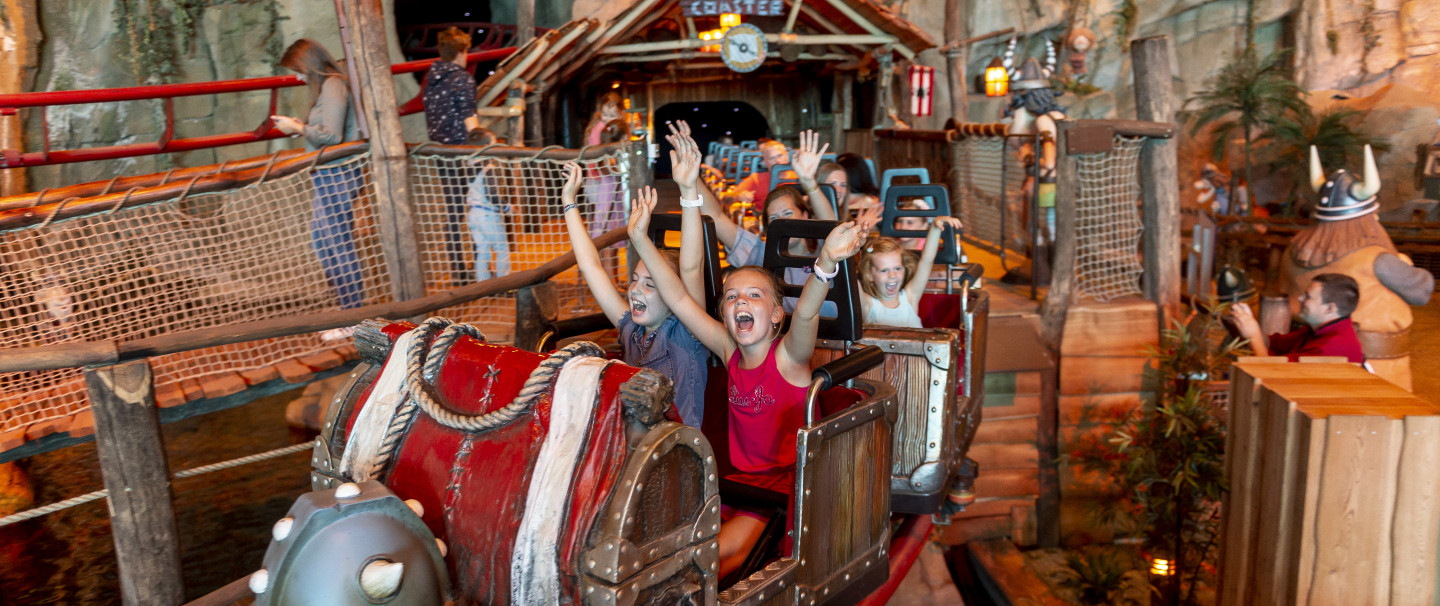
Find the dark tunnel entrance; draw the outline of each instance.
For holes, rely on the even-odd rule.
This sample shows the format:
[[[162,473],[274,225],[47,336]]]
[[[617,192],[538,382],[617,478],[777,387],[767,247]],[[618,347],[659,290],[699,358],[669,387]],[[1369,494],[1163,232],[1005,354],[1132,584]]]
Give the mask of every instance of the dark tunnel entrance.
[[[768,121],[762,113],[747,103],[738,101],[671,103],[663,106],[654,113],[654,141],[659,144],[659,155],[654,166],[656,176],[669,176],[671,172],[669,152],[672,148],[663,136],[669,133],[666,123],[678,120],[687,120],[692,130],[692,136],[698,144],[702,153],[707,151],[709,143],[723,136],[730,136],[735,143],[770,136]]]

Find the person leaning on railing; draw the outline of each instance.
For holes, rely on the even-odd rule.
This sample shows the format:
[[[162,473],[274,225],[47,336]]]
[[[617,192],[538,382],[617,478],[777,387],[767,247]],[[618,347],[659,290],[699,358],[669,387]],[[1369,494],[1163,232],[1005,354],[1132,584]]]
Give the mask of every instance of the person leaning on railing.
[[[312,245],[342,310],[363,305],[362,271],[353,240],[353,202],[356,191],[363,183],[359,164],[338,160],[329,164],[317,166],[311,175],[315,191],[312,221]],[[302,81],[308,82],[312,105],[305,121],[286,116],[271,116],[276,128],[290,136],[304,136],[306,150],[311,151],[360,138],[354,109],[351,105],[346,77],[329,53],[317,43],[309,39],[301,39],[294,42],[282,56],[281,65],[298,73]]]

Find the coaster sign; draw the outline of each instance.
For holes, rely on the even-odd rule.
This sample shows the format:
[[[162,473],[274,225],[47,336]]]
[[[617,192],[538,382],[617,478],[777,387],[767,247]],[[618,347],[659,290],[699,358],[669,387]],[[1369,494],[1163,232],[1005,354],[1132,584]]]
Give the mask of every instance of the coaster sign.
[[[783,17],[787,14],[783,0],[681,0],[682,16],[694,17],[717,16],[723,14],[735,14],[755,16],[766,16]]]

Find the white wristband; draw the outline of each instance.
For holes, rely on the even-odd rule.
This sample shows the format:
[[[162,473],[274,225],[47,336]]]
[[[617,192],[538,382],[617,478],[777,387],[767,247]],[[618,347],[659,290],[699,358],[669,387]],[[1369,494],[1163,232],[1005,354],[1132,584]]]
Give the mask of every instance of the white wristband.
[[[816,278],[823,282],[828,284],[830,282],[840,273],[838,263],[834,271],[827,273],[820,269],[817,261],[813,266],[812,271]]]
[[[679,203],[682,208],[692,208],[701,207],[703,204],[703,198],[697,196],[695,199],[686,199],[683,197],[680,198]]]

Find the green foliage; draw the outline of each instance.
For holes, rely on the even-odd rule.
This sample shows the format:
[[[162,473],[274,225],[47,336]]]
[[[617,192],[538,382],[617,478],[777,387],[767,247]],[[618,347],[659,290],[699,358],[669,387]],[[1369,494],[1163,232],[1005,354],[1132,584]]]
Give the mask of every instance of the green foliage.
[[[1208,312],[1195,313],[1185,323],[1175,319],[1174,327],[1162,332],[1160,344],[1149,351],[1157,387],[1152,408],[1131,413],[1120,425],[1110,443],[1071,455],[1084,469],[1116,479],[1124,490],[1129,507],[1141,524],[1147,548],[1156,556],[1171,560],[1179,572],[1173,579],[1183,591],[1173,590],[1186,604],[1194,604],[1196,584],[1213,576],[1213,561],[1219,528],[1220,500],[1226,488],[1223,470],[1225,432],[1223,408],[1211,398],[1205,387],[1224,376],[1235,356],[1244,353],[1244,342],[1230,339],[1221,320],[1229,306],[1212,302]]]
[[[1117,34],[1116,38],[1121,41],[1122,47],[1126,46],[1138,23],[1138,6],[1135,0],[1122,0],[1116,14],[1116,24]]]
[[[1111,603],[1113,596],[1122,588],[1125,573],[1133,567],[1128,559],[1110,550],[1098,550],[1082,553],[1071,552],[1066,554],[1066,562],[1074,575],[1062,581],[1062,585],[1078,592],[1080,601],[1088,605],[1102,605]]]
[[[1053,88],[1072,94],[1078,97],[1083,97],[1101,91],[1101,88],[1092,84],[1083,81],[1079,78],[1055,77],[1051,79],[1051,84]]]
[[[1206,128],[1213,138],[1212,153],[1218,163],[1224,159],[1229,141],[1237,129],[1243,137],[1245,182],[1253,185],[1251,146],[1255,139],[1286,118],[1287,113],[1310,113],[1302,97],[1303,91],[1285,72],[1284,60],[1289,54],[1284,50],[1260,59],[1251,48],[1237,54],[1218,74],[1206,80],[1205,88],[1186,100],[1184,109],[1180,114],[1181,120],[1189,123],[1192,137]]]
[[[1309,150],[1312,145],[1317,148],[1322,164],[1328,172],[1340,168],[1349,168],[1358,171],[1363,161],[1363,147],[1368,144],[1378,153],[1389,151],[1390,145],[1382,138],[1372,136],[1360,128],[1357,123],[1362,114],[1356,110],[1336,106],[1318,115],[1309,112],[1293,113],[1273,125],[1267,133],[1267,142],[1260,150],[1261,154],[1272,158],[1271,170],[1284,170],[1289,176],[1293,194],[1298,198],[1309,186]]]

